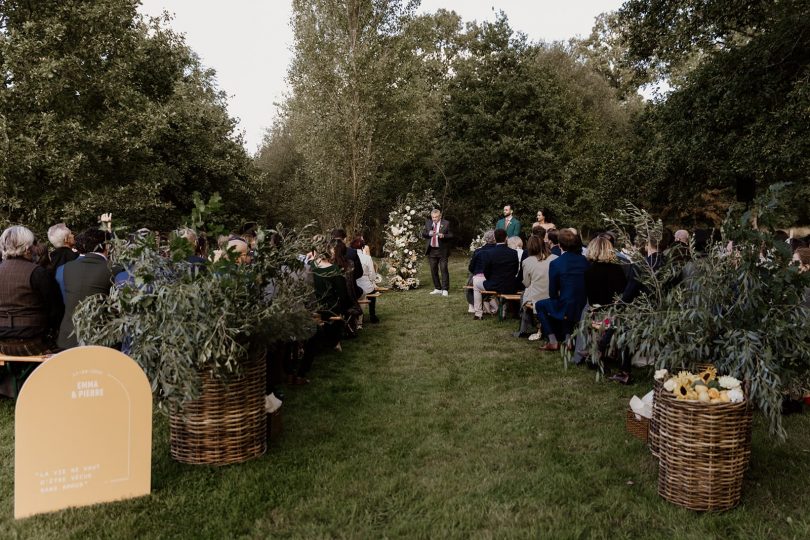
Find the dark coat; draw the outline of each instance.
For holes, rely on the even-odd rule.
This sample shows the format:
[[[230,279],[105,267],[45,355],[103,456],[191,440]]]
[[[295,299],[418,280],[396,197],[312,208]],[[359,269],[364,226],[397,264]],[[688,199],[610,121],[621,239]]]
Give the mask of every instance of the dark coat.
[[[504,294],[514,294],[517,290],[517,281],[516,277],[519,267],[519,262],[516,251],[503,244],[498,244],[493,248],[485,251],[484,266],[484,274],[486,279],[483,284],[486,290],[493,291]]]
[[[484,273],[484,269],[487,252],[495,247],[495,244],[486,244],[475,250],[468,266],[468,270],[473,276]]]
[[[72,318],[75,309],[81,300],[95,294],[109,294],[113,281],[113,277],[120,269],[113,270],[106,259],[98,254],[93,253],[64,264],[65,313],[61,324],[57,341],[57,347],[64,349],[77,346],[78,342],[75,335],[71,335],[74,330]]]
[[[621,296],[626,286],[627,281],[623,267],[619,263],[601,262],[593,262],[585,273],[585,282],[588,304],[592,306],[597,305],[605,306],[613,303],[616,295]]]
[[[442,218],[439,223],[439,233],[443,235],[443,237],[438,239],[438,248],[441,255],[446,257],[449,253],[450,247],[450,241],[453,237],[452,233],[449,228],[449,222]],[[431,233],[434,228],[432,219],[428,219],[426,222],[422,232],[422,237],[427,240],[425,250],[425,254],[428,254],[431,246]]]
[[[62,265],[72,261],[78,258],[79,254],[68,247],[60,247],[53,250],[50,255],[50,263],[48,267],[51,272],[51,276],[55,274],[57,268]]]
[[[346,256],[353,264],[353,268],[352,270],[354,280],[361,278],[363,274],[362,264],[356,249],[351,247],[347,246],[347,252]]]
[[[581,313],[587,302],[585,283],[585,273],[588,267],[588,260],[577,251],[563,253],[549,265],[549,290],[550,298],[537,302],[537,310],[542,309],[550,318],[575,322],[579,320]]]
[[[630,303],[636,299],[640,294],[648,292],[647,287],[643,284],[644,274],[650,272],[657,273],[665,263],[666,259],[662,253],[657,252],[646,257],[645,262],[640,264],[646,264],[647,268],[641,268],[635,264],[632,268],[632,273],[625,289],[622,295],[622,301],[626,303]]]

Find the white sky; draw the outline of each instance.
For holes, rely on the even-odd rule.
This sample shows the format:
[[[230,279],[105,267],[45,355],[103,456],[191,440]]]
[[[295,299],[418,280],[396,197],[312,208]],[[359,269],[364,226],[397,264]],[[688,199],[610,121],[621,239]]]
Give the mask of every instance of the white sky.
[[[289,26],[291,6],[288,0],[157,0],[142,0],[141,13],[157,16],[165,10],[174,15],[173,29],[186,35],[187,44],[199,54],[205,66],[216,70],[218,84],[229,96],[229,113],[240,120],[240,129],[244,131],[247,149],[252,153],[258,149],[266,128],[271,127],[276,111],[275,103],[282,100],[286,89],[285,80],[287,68],[291,59],[292,32]],[[421,12],[433,12],[441,8],[457,11],[465,21],[494,19],[495,10],[505,12],[513,29],[524,32],[533,41],[565,40],[578,35],[588,35],[598,14],[617,9],[623,0],[574,0],[567,2],[560,0],[422,0]]]

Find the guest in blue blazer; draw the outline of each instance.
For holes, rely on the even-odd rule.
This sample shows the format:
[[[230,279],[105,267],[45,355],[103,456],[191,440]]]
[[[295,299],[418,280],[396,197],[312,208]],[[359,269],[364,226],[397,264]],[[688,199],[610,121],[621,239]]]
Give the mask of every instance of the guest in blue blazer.
[[[516,276],[519,268],[519,260],[516,251],[506,246],[507,232],[503,229],[496,229],[494,233],[496,246],[486,252],[486,257],[484,261],[484,274],[486,279],[483,284],[486,290],[494,291],[503,294],[514,294],[517,290]]]
[[[587,300],[584,275],[588,267],[587,259],[581,254],[581,245],[576,234],[566,228],[558,232],[558,238],[562,254],[549,265],[549,290],[550,298],[538,301],[535,306],[535,311],[548,342],[541,350],[555,351],[560,349],[558,338],[563,340],[570,334],[580,317]]]

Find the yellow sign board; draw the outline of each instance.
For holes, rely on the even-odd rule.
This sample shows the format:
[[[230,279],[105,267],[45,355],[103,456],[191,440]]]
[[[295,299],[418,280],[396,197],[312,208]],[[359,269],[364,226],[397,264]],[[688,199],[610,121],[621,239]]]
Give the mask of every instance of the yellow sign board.
[[[26,381],[18,397],[15,416],[15,519],[62,509],[148,495],[151,484],[152,396],[148,380],[139,365],[121,352],[103,347],[76,347],[58,354],[40,365]]]

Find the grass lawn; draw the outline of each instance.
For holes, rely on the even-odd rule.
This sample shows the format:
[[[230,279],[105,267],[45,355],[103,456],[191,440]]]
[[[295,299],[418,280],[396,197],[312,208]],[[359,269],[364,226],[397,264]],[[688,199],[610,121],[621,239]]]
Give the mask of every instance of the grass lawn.
[[[13,403],[0,400],[0,538],[87,538],[444,537],[636,538],[810,538],[810,413],[786,418],[789,440],[781,445],[770,439],[759,416],[755,421],[751,467],[747,475],[742,504],[730,512],[702,515],[668,504],[656,495],[657,465],[645,447],[624,431],[624,411],[632,394],[644,395],[652,385],[642,372],[635,387],[595,381],[593,372],[575,366],[566,370],[558,354],[538,352],[536,343],[510,337],[518,322],[472,321],[460,286],[466,275],[466,260],[460,256],[451,261],[452,292],[449,298],[430,296],[430,277],[423,272],[423,288],[405,293],[386,293],[379,301],[380,325],[368,325],[358,340],[344,342],[344,351],[317,358],[308,386],[286,389],[283,434],[264,457],[242,465],[219,468],[179,465],[169,458],[167,420],[155,417],[152,494],[142,499],[65,511],[18,521],[13,520]]]

